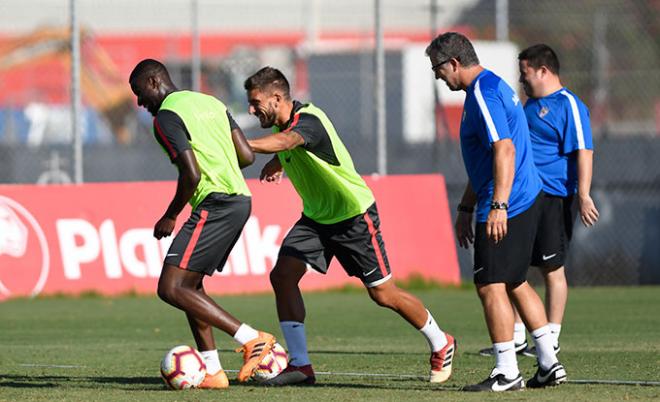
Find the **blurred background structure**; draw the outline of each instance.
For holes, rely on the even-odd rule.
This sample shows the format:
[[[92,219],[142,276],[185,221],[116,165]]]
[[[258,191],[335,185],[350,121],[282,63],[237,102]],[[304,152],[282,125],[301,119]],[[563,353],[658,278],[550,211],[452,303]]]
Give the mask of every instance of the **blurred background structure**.
[[[382,173],[393,174],[441,173],[446,177],[451,205],[457,205],[466,181],[457,138],[463,93],[450,93],[442,83],[435,83],[424,50],[430,39],[441,31],[459,31],[475,42],[482,64],[498,73],[523,95],[518,85],[517,52],[540,41],[553,47],[560,54],[562,82],[590,106],[595,148],[595,162],[592,192],[602,219],[591,230],[578,225],[566,271],[572,285],[613,284],[626,285],[660,283],[660,19],[660,2],[648,0],[545,0],[532,2],[521,0],[280,0],[146,0],[139,2],[124,0],[2,0],[0,10],[0,183],[53,183],[158,180],[175,180],[176,171],[151,137],[151,115],[137,107],[126,79],[137,61],[149,57],[164,61],[180,89],[198,89],[223,99],[249,138],[265,133],[248,113],[242,81],[265,64],[278,67],[290,78],[295,98],[315,103],[329,114],[362,174]],[[75,89],[72,84],[72,67],[77,65],[82,106],[72,119]],[[459,250],[463,277],[471,279],[471,252]],[[246,177],[257,177],[265,158],[246,170]],[[82,148],[75,148],[75,132],[79,131]],[[80,25],[79,35],[72,35],[71,25]],[[79,50],[79,64],[70,49]]]

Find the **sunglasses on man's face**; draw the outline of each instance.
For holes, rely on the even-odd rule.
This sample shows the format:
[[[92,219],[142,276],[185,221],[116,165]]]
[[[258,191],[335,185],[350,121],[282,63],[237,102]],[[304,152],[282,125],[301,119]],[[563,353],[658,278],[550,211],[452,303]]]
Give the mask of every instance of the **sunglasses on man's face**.
[[[439,68],[444,64],[450,61],[452,58],[450,57],[438,63],[432,65],[431,69],[435,72],[435,70]]]

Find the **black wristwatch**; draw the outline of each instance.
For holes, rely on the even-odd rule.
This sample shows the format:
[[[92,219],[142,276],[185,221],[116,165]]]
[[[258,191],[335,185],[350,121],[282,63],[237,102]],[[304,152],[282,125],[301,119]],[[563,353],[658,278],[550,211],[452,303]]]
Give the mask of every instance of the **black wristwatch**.
[[[467,206],[462,204],[459,204],[457,208],[458,213],[459,212],[468,213],[473,213],[474,211],[474,207]]]
[[[490,209],[492,210],[495,209],[504,210],[508,210],[508,203],[504,202],[492,201],[490,205]]]

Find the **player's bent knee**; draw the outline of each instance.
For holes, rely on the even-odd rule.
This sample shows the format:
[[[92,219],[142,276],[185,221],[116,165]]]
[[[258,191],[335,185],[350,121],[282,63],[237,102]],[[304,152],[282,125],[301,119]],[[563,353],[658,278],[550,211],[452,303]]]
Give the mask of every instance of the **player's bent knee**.
[[[392,297],[392,292],[381,290],[374,288],[368,292],[372,300],[378,305],[382,307],[390,308],[394,308],[396,305],[395,301],[395,297]]]
[[[283,287],[293,286],[297,285],[298,279],[295,275],[293,275],[285,269],[282,269],[277,267],[271,271],[269,277],[271,285],[275,289]]]
[[[176,292],[177,287],[181,286],[181,280],[180,273],[178,268],[170,265],[165,265],[162,271],[158,282],[157,293],[160,299],[169,304],[175,304],[177,291]]]
[[[175,293],[174,288],[171,284],[165,283],[162,280],[158,285],[157,293],[159,298],[163,301],[170,304],[174,302]]]
[[[392,307],[390,299],[382,295],[375,294],[377,295],[371,295],[372,300],[378,305],[382,307],[390,308]]]
[[[269,276],[270,282],[273,287],[277,287],[284,283],[286,283],[286,274],[281,271],[284,271],[280,268],[279,270],[277,266],[270,272]]]
[[[270,282],[273,288],[292,286],[297,286],[297,284],[304,275],[306,271],[306,264],[296,259],[284,257],[278,260],[275,266],[269,275]]]

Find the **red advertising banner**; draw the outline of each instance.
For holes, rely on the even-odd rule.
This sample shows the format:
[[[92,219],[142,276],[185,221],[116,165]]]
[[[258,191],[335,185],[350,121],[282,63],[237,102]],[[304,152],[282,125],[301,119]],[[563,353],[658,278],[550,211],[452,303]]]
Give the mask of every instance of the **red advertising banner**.
[[[156,240],[153,236],[153,226],[166,208],[175,190],[176,182],[142,182],[138,183],[113,183],[55,186],[13,185],[0,186],[0,300],[12,297],[62,293],[73,294],[89,291],[110,295],[128,292],[155,293],[158,277],[172,237]],[[381,228],[394,278],[403,279],[415,275],[446,284],[459,284],[460,277],[444,179],[441,175],[418,175],[365,178],[376,196],[381,222]],[[247,180],[253,195],[252,213],[224,269],[205,281],[205,289],[212,294],[232,294],[271,291],[268,275],[275,263],[280,245],[287,232],[300,216],[302,208],[300,199],[288,180],[278,184],[263,184],[256,180]],[[302,290],[319,290],[360,283],[357,279],[348,277],[335,259],[326,276],[310,270],[301,283]],[[185,222],[190,212],[187,208],[177,220],[177,229]]]

